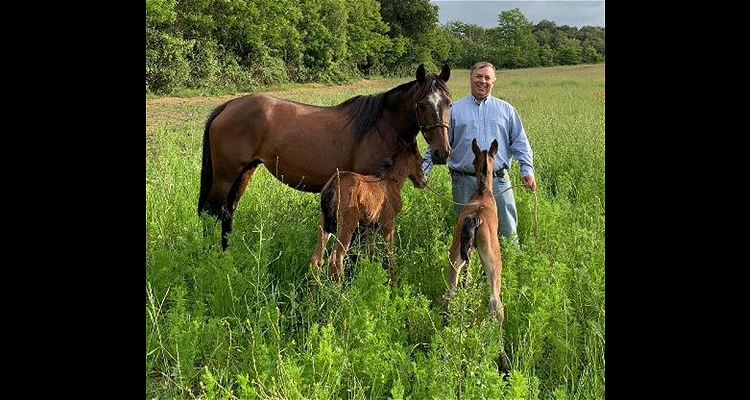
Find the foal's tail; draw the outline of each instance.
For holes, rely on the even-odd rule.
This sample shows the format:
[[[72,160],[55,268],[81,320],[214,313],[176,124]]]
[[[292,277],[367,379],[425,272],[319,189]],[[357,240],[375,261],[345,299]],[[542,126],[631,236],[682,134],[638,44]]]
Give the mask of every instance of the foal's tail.
[[[468,261],[469,257],[469,253],[473,247],[475,239],[475,233],[482,222],[477,214],[473,214],[466,217],[464,220],[461,232],[461,238],[460,255],[463,261]]]
[[[200,187],[198,206],[198,214],[200,215],[204,208],[204,204],[206,201],[212,185],[212,181],[213,173],[209,130],[214,119],[222,112],[226,105],[226,102],[213,110],[205,124],[203,140],[203,146],[202,163]]]
[[[327,185],[321,192],[321,199],[320,203],[323,216],[323,228],[328,233],[336,233],[337,229],[337,209],[335,200],[336,190],[333,189],[334,185]]]

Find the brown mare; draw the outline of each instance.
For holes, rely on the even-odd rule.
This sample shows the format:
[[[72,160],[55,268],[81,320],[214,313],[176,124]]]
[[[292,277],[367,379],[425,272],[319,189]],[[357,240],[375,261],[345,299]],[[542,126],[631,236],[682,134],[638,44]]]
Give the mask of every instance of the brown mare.
[[[317,244],[312,257],[312,263],[317,269],[321,267],[326,246],[332,234],[336,234],[336,242],[329,257],[329,278],[334,282],[339,281],[343,271],[343,259],[349,248],[354,231],[361,224],[365,226],[377,226],[381,228],[386,248],[386,265],[390,272],[394,257],[392,244],[396,226],[396,218],[402,207],[401,191],[407,177],[411,180],[416,188],[424,188],[428,183],[421,167],[422,158],[415,140],[407,144],[402,142],[400,150],[377,171],[371,175],[365,175],[349,171],[341,171],[332,175],[322,190],[320,199],[321,215]]]
[[[500,298],[502,265],[500,244],[498,234],[498,219],[496,202],[493,195],[493,184],[494,158],[498,149],[498,142],[494,139],[488,150],[481,150],[478,145],[476,139],[472,140],[472,148],[474,155],[473,164],[477,182],[477,187],[466,205],[462,208],[454,229],[452,242],[449,253],[449,264],[447,272],[448,287],[444,297],[442,308],[442,325],[446,326],[449,313],[449,302],[454,297],[459,273],[463,267],[467,267],[472,249],[477,249],[490,288],[489,305],[490,314],[502,324],[504,317],[503,305]],[[509,369],[508,357],[502,350],[498,363],[501,372],[507,373]]]
[[[451,94],[446,84],[450,75],[450,68],[444,64],[439,75],[426,73],[424,64],[416,69],[416,79],[379,94],[353,97],[336,106],[328,107],[303,104],[258,93],[232,99],[214,109],[205,124],[198,214],[206,212],[221,221],[223,250],[227,248],[227,236],[232,230],[233,216],[239,201],[257,167],[261,164],[280,181],[297,190],[318,193],[332,175],[339,170],[371,174],[389,157],[393,156],[399,149],[399,139],[411,144],[421,130],[431,150],[433,164],[445,164],[451,152],[448,136],[449,111],[452,104]]]

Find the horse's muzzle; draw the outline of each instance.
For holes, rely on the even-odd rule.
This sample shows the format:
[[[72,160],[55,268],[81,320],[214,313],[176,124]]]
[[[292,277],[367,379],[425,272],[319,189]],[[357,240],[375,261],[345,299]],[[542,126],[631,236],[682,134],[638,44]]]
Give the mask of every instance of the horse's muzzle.
[[[447,159],[448,159],[450,155],[450,150],[446,151],[441,149],[434,149],[431,153],[432,157],[431,157],[433,165],[443,165],[447,163]]]

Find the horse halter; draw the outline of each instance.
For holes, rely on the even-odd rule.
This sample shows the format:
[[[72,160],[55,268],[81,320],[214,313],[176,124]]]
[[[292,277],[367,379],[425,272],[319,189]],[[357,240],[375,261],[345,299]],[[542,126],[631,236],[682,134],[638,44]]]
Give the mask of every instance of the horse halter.
[[[419,125],[420,130],[427,141],[427,138],[425,132],[438,127],[443,127],[449,130],[449,124],[442,121],[429,124],[423,125],[420,119],[418,103],[415,103],[414,106],[415,114],[417,122]]]

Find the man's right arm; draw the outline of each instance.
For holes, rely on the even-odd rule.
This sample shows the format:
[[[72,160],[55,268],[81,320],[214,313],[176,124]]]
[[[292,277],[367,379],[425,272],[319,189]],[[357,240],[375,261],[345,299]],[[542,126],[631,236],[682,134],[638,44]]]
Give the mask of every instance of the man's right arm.
[[[431,159],[431,153],[429,147],[425,152],[422,160],[421,167],[425,175],[428,175],[431,170],[434,166]]]

